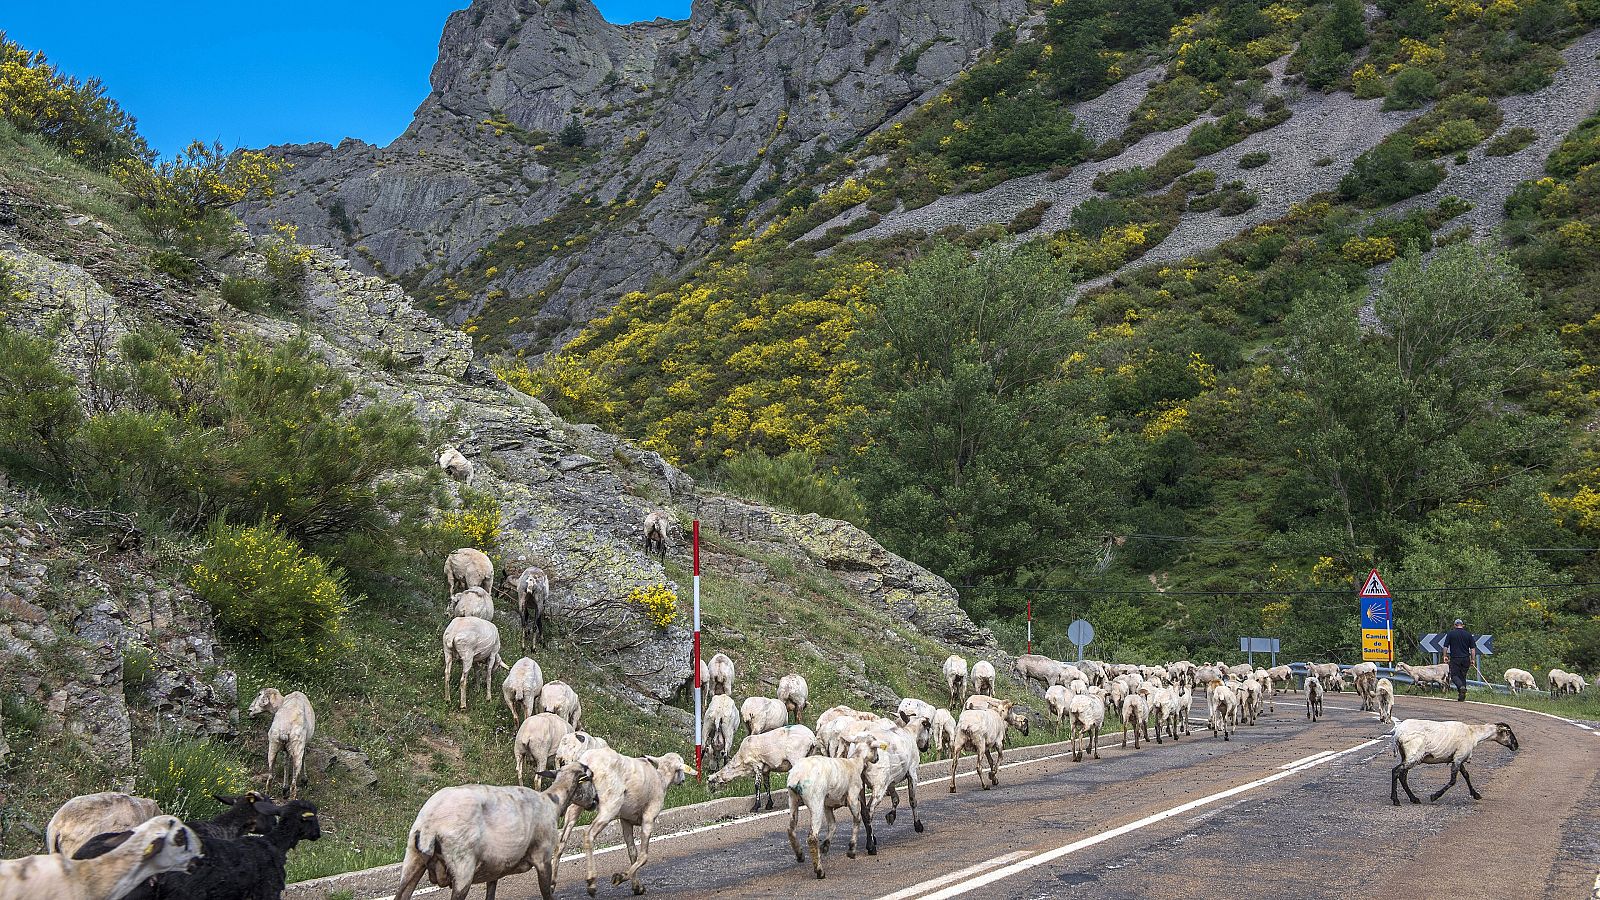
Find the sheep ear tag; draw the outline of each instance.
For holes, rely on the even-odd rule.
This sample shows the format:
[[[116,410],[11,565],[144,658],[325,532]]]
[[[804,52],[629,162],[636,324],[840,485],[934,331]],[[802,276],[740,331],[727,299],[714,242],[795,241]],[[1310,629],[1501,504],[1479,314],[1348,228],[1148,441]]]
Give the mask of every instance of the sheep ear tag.
[[[302,819],[309,819],[314,817],[315,813],[311,811],[304,811],[301,816]]]
[[[165,836],[158,838],[147,846],[143,854],[143,859],[149,859],[161,852],[165,842]]]

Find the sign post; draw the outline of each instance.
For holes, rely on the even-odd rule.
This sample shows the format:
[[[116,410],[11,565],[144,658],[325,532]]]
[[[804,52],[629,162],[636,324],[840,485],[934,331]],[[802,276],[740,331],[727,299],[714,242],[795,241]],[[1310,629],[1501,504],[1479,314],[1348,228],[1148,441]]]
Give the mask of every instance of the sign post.
[[[693,661],[694,679],[695,739],[695,766],[699,778],[703,780],[702,762],[703,752],[703,716],[701,675],[703,668],[701,657],[700,584],[700,553],[699,524],[697,518],[692,525],[693,565],[692,588]]]
[[[1069,639],[1077,646],[1077,658],[1080,662],[1083,658],[1083,648],[1093,641],[1094,635],[1094,629],[1088,621],[1082,619],[1078,619],[1070,623],[1068,630]]]
[[[1373,568],[1358,595],[1362,633],[1363,661],[1393,662],[1392,618],[1392,598],[1389,590],[1382,580],[1377,570]]]
[[[1027,602],[1027,633],[1025,654],[1031,654],[1032,625],[1031,604],[1031,597]]]

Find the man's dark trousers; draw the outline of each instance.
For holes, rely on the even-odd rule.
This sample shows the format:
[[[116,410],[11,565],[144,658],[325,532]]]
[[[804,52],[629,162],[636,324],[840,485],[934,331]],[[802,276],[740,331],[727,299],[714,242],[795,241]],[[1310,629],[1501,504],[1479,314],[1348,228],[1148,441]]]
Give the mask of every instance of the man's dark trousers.
[[[1466,683],[1470,659],[1466,657],[1450,657],[1449,662],[1449,675],[1451,683],[1456,686],[1458,693],[1458,700],[1465,700]]]

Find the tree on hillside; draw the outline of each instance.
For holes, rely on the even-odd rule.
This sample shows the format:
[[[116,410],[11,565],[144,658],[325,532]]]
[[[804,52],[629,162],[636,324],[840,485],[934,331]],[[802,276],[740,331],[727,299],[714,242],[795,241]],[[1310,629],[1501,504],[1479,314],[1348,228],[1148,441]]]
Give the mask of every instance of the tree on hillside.
[[[1287,350],[1291,396],[1285,448],[1323,488],[1350,544],[1374,545],[1381,559],[1398,555],[1408,532],[1446,504],[1469,502],[1521,485],[1549,464],[1560,442],[1554,438],[1559,423],[1522,407],[1521,399],[1562,365],[1551,335],[1534,326],[1538,308],[1503,253],[1465,243],[1445,248],[1426,266],[1415,253],[1396,261],[1374,305],[1381,329],[1363,330],[1356,317],[1361,300],[1331,284],[1299,298],[1287,324]]]
[[[865,372],[863,450],[850,461],[875,531],[891,547],[959,583],[1012,582],[1026,569],[1046,566],[1099,542],[1121,464],[1110,452],[1097,417],[1100,386],[1093,380],[1067,378],[1062,366],[1085,333],[1066,305],[1070,280],[1044,250],[990,251],[974,259],[961,249],[941,244],[880,286],[874,296],[876,310],[863,325],[853,346]]]

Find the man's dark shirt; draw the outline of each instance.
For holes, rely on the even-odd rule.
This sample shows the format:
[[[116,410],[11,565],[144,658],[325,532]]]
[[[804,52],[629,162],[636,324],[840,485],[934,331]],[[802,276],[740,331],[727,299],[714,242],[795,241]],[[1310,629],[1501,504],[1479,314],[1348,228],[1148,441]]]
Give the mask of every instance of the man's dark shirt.
[[[1451,659],[1467,659],[1475,648],[1475,638],[1465,627],[1451,628],[1444,638],[1443,643]]]

